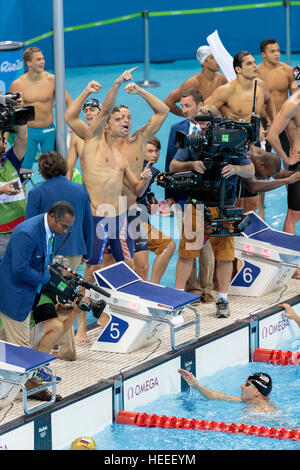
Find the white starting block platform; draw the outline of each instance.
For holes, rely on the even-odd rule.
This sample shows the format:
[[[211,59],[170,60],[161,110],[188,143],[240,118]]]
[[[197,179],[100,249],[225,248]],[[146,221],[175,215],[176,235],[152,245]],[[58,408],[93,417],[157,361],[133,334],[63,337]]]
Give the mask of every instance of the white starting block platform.
[[[197,341],[200,336],[200,317],[196,309],[188,304],[200,299],[199,296],[176,289],[170,288],[144,281],[130,268],[123,262],[119,262],[94,272],[95,280],[99,287],[110,294],[109,298],[97,292],[90,290],[87,294],[96,301],[101,299],[107,303],[104,311],[109,317],[109,322],[91,348],[93,350],[122,353],[135,351],[156,340],[162,328],[168,326],[170,329],[172,349],[176,350],[188,345]],[[195,337],[187,343],[175,344],[175,333],[191,326],[195,324]],[[191,308],[196,319],[184,324],[181,314],[183,307]]]
[[[56,359],[55,356],[32,349],[20,346],[3,341],[0,341],[0,409],[12,403],[22,388],[23,391],[24,409],[25,414],[31,414],[52,405],[56,399],[56,377],[51,370],[46,366],[52,361]],[[28,409],[27,398],[31,395],[50,386],[52,390],[52,400],[31,410]],[[27,391],[25,385],[26,381],[34,376],[40,366],[52,376],[52,381],[38,388]]]
[[[245,296],[260,296],[277,290],[286,280],[291,278],[296,269],[300,267],[300,236],[294,235],[279,231],[273,229],[267,224],[254,212],[250,212],[246,214],[250,218],[250,223],[243,232],[242,236],[234,237],[235,257],[242,262],[242,266],[232,281],[229,290],[229,294]]]

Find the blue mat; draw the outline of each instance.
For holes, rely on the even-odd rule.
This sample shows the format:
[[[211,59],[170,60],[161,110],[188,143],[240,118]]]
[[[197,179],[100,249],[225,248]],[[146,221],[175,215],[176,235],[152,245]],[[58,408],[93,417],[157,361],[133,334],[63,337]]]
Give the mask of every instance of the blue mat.
[[[142,281],[137,281],[122,288],[118,291],[137,296],[143,299],[159,303],[163,305],[170,306],[176,309],[195,301],[200,299],[200,296],[189,293],[175,289],[158,285],[153,284]]]
[[[56,360],[56,356],[24,347],[15,345],[1,341],[0,342],[0,370],[1,368],[1,362],[17,368],[22,368],[26,372],[54,360]]]
[[[247,215],[251,219],[251,224],[247,226],[244,232],[248,237],[257,240],[269,243],[274,246],[288,249],[292,250],[296,252],[300,252],[300,236],[278,231],[271,228],[253,212]]]

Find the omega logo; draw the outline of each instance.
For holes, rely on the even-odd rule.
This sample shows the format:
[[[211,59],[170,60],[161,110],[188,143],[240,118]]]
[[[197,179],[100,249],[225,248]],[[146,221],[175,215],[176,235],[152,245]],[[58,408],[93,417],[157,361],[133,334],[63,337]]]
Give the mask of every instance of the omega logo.
[[[270,324],[268,327],[264,327],[262,330],[262,338],[266,338],[275,334],[278,333],[286,328],[289,324],[289,322],[287,318],[285,319],[283,319],[274,324]]]
[[[144,383],[140,384],[138,384],[134,387],[129,387],[127,394],[129,400],[146,392],[158,386],[159,386],[158,378],[156,377],[145,381]]]

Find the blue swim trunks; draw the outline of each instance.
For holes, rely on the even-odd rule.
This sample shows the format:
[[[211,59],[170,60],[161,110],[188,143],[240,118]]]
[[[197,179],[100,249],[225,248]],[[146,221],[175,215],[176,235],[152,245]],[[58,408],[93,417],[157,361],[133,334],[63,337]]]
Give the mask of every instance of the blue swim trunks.
[[[148,235],[146,234],[142,224],[143,221],[148,223],[148,214],[142,216],[142,209],[140,204],[139,206],[135,206],[133,211],[127,212],[127,218],[129,226],[129,235],[131,238],[133,233],[134,253],[145,251],[148,251]],[[110,245],[111,244],[107,243],[105,253],[111,253]]]
[[[94,242],[92,258],[86,263],[89,265],[101,265],[103,261],[103,257],[106,247],[109,243],[110,250],[117,262],[133,258],[134,250],[134,242],[128,222],[127,217],[127,212],[115,217],[101,217],[93,216],[93,224]]]
[[[56,131],[55,127],[52,123],[52,125],[44,128],[38,128],[28,127],[28,136],[26,152],[22,164],[22,168],[31,169],[33,165],[38,149],[43,153],[48,151],[52,151],[55,149]]]

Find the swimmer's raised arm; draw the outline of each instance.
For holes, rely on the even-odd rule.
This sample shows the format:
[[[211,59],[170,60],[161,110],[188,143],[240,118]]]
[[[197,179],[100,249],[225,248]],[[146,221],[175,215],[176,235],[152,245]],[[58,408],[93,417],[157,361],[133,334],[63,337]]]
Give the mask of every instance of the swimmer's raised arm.
[[[240,397],[233,396],[211,390],[204,386],[199,383],[195,376],[191,373],[183,369],[178,369],[178,371],[182,377],[190,386],[191,387],[198,391],[209,400],[220,400],[229,401],[240,402],[242,401]]]
[[[162,101],[158,98],[153,95],[146,90],[142,88],[135,83],[130,83],[125,87],[125,91],[129,94],[136,94],[143,98],[149,105],[152,109],[154,113],[145,125],[135,132],[142,132],[143,136],[145,140],[154,135],[158,132],[169,113],[169,109],[167,105]]]
[[[79,96],[72,102],[70,104],[64,116],[67,123],[76,134],[81,138],[85,140],[88,128],[88,125],[82,121],[79,117],[82,107],[84,103],[91,93],[98,93],[102,86],[97,81],[93,80],[87,86]]]
[[[139,67],[135,67],[124,71],[115,81],[113,85],[107,94],[103,102],[100,114],[97,116],[95,118],[89,127],[88,136],[91,137],[102,134],[104,130],[105,125],[115,105],[117,95],[122,84],[125,82],[132,80],[132,72],[136,70]]]

